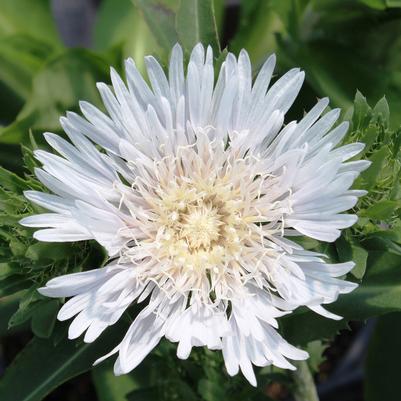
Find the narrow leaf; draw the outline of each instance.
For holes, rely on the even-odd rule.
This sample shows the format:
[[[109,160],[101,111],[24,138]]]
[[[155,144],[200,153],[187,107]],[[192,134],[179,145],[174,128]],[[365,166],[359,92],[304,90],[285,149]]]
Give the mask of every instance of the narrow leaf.
[[[54,389],[66,381],[91,369],[93,362],[99,357],[115,346],[122,338],[124,332],[125,324],[119,324],[111,328],[97,341],[91,344],[85,344],[77,345],[76,341],[65,339],[54,346],[52,339],[47,340],[35,338],[24,348],[6,371],[0,383],[0,399],[16,401],[40,401]]]

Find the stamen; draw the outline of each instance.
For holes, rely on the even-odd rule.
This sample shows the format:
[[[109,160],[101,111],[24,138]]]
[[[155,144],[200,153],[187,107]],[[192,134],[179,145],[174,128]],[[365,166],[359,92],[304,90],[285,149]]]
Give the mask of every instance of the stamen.
[[[138,267],[138,275],[153,280],[170,297],[176,296],[177,291],[189,295],[200,297],[204,303],[218,305],[220,301],[226,302],[252,279],[261,280],[262,271],[267,277],[273,274],[274,265],[273,260],[280,257],[279,250],[271,239],[276,234],[280,235],[284,227],[284,215],[291,205],[288,199],[282,200],[282,193],[275,189],[280,177],[260,172],[259,159],[250,152],[242,157],[219,140],[210,141],[206,132],[202,132],[195,143],[178,147],[175,155],[166,155],[153,163],[155,171],[147,171],[147,178],[137,178],[130,189],[121,188],[120,206],[131,210],[133,204],[140,201],[142,212],[130,213],[137,222],[135,229],[143,232],[143,240],[136,234],[122,251],[121,258],[129,260]],[[270,199],[270,204],[261,208],[261,198]]]

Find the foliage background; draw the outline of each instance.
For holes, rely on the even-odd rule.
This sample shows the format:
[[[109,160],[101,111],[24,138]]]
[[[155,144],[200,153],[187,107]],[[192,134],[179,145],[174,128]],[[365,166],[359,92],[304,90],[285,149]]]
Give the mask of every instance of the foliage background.
[[[0,195],[0,332],[3,376],[0,380],[0,399],[4,401],[75,400],[79,395],[79,385],[89,389],[83,396],[103,401],[180,400],[201,400],[205,401],[290,399],[297,396],[296,378],[279,369],[266,368],[258,370],[259,388],[253,389],[242,377],[228,378],[219,354],[197,349],[188,361],[176,361],[174,345],[163,342],[142,365],[131,374],[118,378],[113,377],[110,361],[92,370],[91,362],[115,344],[136,313],[134,307],[116,327],[111,328],[94,344],[66,340],[66,324],[55,322],[59,301],[41,297],[35,290],[52,276],[102,265],[105,257],[101,249],[91,242],[58,245],[38,243],[32,239],[32,231],[18,225],[18,219],[35,211],[22,195],[25,189],[41,187],[32,174],[36,163],[32,156],[32,149],[46,146],[42,138],[44,130],[61,133],[58,118],[68,110],[77,111],[78,101],[84,99],[101,106],[95,85],[97,81],[109,82],[109,65],[123,74],[123,60],[130,55],[144,71],[143,55],[154,54],[166,65],[170,48],[179,41],[187,52],[199,41],[214,47],[217,65],[228,50],[237,54],[242,47],[248,50],[256,71],[269,53],[276,52],[278,57],[277,76],[296,65],[306,70],[306,82],[289,118],[298,118],[315,103],[317,97],[330,96],[332,105],[344,109],[342,118],[352,121],[346,142],[357,140],[368,143],[361,157],[373,162],[354,186],[370,191],[355,208],[361,219],[334,244],[321,244],[313,240],[300,239],[306,248],[326,251],[333,261],[353,260],[357,263],[349,278],[362,284],[357,290],[340,298],[330,309],[344,316],[342,321],[329,321],[303,309],[282,319],[280,329],[288,340],[307,349],[311,354],[309,368],[316,377],[322,400],[339,399],[362,399],[361,391],[346,387],[344,394],[337,376],[348,376],[339,368],[346,366],[361,334],[368,336],[369,332],[362,328],[365,320],[375,318],[376,323],[368,348],[363,380],[364,399],[368,401],[396,401],[400,399],[400,372],[397,362],[401,354],[401,184],[400,180],[401,108],[401,0],[247,0],[240,3],[218,0],[104,0],[100,2],[92,25],[81,24],[70,40],[91,48],[67,47],[59,34],[68,27],[66,18],[55,13],[57,3],[46,0],[0,0]],[[350,336],[353,347],[338,354],[325,382],[333,384],[330,391],[324,391],[321,369],[333,348],[331,341],[340,330],[347,329],[349,320],[360,322]],[[77,390],[70,394],[54,389],[78,375]],[[71,12],[77,1],[64,2],[64,12]],[[84,3],[90,21],[92,1]]]

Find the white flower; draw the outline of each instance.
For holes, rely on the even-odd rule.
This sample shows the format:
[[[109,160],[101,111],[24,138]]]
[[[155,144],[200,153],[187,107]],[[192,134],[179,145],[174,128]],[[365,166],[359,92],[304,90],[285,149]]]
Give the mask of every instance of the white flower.
[[[349,125],[345,122],[332,129],[339,116],[339,109],[332,110],[320,117],[329,102],[324,98],[299,122],[284,123],[284,116],[300,90],[305,74],[297,69],[290,70],[268,89],[276,59],[272,55],[262,67],[254,83],[248,54],[242,50],[238,58],[229,53],[214,84],[213,52],[198,45],[194,48],[185,74],[181,47],[173,48],[167,79],[159,63],[152,57],[146,58],[150,88],[130,59],[126,63],[127,87],[115,71],[111,70],[112,89],[100,82],[98,86],[108,116],[87,102],[79,103],[85,119],[72,112],[59,120],[72,144],[54,134],[45,133],[46,140],[60,155],[39,150],[35,154],[44,167],[36,171],[37,178],[54,194],[26,191],[27,198],[51,212],[22,219],[22,225],[44,228],[35,232],[37,240],[60,242],[94,239],[106,248],[111,262],[105,267],[52,279],[39,292],[50,297],[71,297],[57,314],[60,321],[74,317],[69,329],[69,338],[76,338],[86,331],[84,341],[92,342],[109,326],[115,323],[133,302],[145,304],[122,341],[108,356],[118,352],[114,373],[122,374],[133,370],[163,337],[178,343],[177,357],[187,359],[193,346],[205,346],[213,350],[222,350],[228,374],[235,375],[240,368],[251,384],[257,385],[252,366],[272,365],[294,369],[288,359],[305,360],[308,354],[287,343],[277,332],[277,318],[302,305],[329,318],[340,318],[321,307],[356,288],[356,284],[339,279],[353,267],[353,263],[327,264],[324,255],[305,250],[287,237],[302,235],[329,242],[338,238],[341,229],[351,226],[358,217],[342,212],[353,207],[363,192],[349,189],[355,178],[369,164],[364,161],[346,162],[364,148],[360,143],[337,147]]]

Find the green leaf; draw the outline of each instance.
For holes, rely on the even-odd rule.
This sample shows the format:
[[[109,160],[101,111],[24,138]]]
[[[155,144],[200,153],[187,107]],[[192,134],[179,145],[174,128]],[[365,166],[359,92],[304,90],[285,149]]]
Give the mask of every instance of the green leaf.
[[[327,308],[343,316],[348,320],[363,320],[367,318],[395,311],[401,311],[401,276],[399,273],[399,267],[401,264],[401,256],[388,251],[376,250],[371,249],[369,253],[367,271],[363,281],[359,287],[349,294],[342,295],[336,303]]]
[[[319,242],[316,240],[312,238],[304,236],[296,236],[298,237],[294,237],[292,240],[303,247],[303,248],[308,250],[317,248],[319,246]]]
[[[201,43],[206,46],[210,44],[213,49],[216,56],[220,53],[220,47],[213,0],[181,0],[179,8],[177,13],[176,22],[179,40],[188,54],[197,43]]]
[[[58,311],[60,306],[58,300],[49,300],[42,303],[39,308],[34,311],[32,316],[31,327],[32,331],[37,337],[42,338],[49,338],[53,331],[56,321]]]
[[[137,66],[140,71],[145,72],[144,57],[149,54],[160,53],[160,49],[153,34],[150,31],[144,19],[137,8],[135,8],[131,0],[103,0],[97,14],[94,30],[94,46],[96,50],[101,51],[109,50],[113,47],[121,47],[122,55],[123,58],[132,57],[135,61]]]
[[[290,315],[283,317],[279,322],[279,326],[284,338],[292,344],[304,347],[312,341],[327,339],[331,339],[339,330],[347,328],[347,322],[345,319],[339,320],[331,320],[317,314],[305,308],[297,310]]]
[[[15,35],[1,38],[0,39],[0,81],[3,81],[5,85],[9,86],[16,94],[22,98],[27,98],[30,92],[32,79],[34,75],[42,65],[44,60],[51,54],[53,48],[46,43],[32,38],[32,37],[21,35]]]
[[[35,159],[33,151],[38,149],[38,147],[31,131],[29,134],[30,137],[31,145],[30,147],[23,145],[21,146],[21,150],[24,168],[33,174],[35,168],[40,166],[39,160]]]
[[[0,182],[2,187],[8,190],[18,194],[22,194],[24,190],[28,189],[27,188],[26,182],[25,180],[14,173],[9,171],[2,167],[0,167]]]
[[[373,120],[375,120],[382,123],[384,127],[387,127],[389,124],[390,115],[390,111],[388,103],[386,97],[384,96],[378,101],[373,110],[372,115]]]
[[[374,332],[369,344],[368,353],[366,362],[364,386],[365,397],[366,401],[398,401],[401,390],[399,362],[398,357],[401,353],[401,313],[394,313],[382,317],[378,319]]]
[[[367,128],[371,118],[371,109],[366,99],[358,89],[354,99],[354,110],[352,120],[354,130]]]
[[[35,128],[36,121],[40,119],[40,113],[37,111],[26,112],[25,109],[26,105],[21,111],[14,122],[7,126],[3,128],[0,127],[0,143],[3,143],[7,145],[20,143],[24,143],[27,137],[29,132]],[[54,125],[54,121],[50,121],[50,125]],[[44,133],[42,129],[41,134]]]
[[[96,104],[100,104],[100,98],[96,89],[96,81],[109,81],[108,73],[109,67],[106,60],[84,49],[70,49],[47,62],[33,80],[33,88],[31,96],[14,123],[7,127],[0,129],[0,142],[11,143],[22,143],[29,144],[29,130],[31,129],[40,135],[36,139],[42,139],[42,132],[47,131],[60,131],[59,117],[69,110],[77,110],[79,100],[86,100]]]
[[[399,128],[393,135],[393,146],[392,153],[394,158],[396,158],[399,154],[401,151],[401,131]]]
[[[380,9],[382,10],[386,8],[386,0],[358,0],[362,3],[372,8],[376,9]]]
[[[392,122],[399,124],[401,120],[401,78],[398,72],[401,64],[401,30],[399,10],[385,10],[370,8],[360,2],[355,1],[325,0],[284,2],[273,0],[269,3],[280,20],[279,24],[266,24],[264,36],[277,37],[276,43],[279,63],[287,70],[295,65],[305,69],[307,82],[319,97],[329,96],[335,106],[349,108],[353,96],[357,87],[369,98],[380,98],[385,93],[394,110],[391,116]],[[289,9],[285,9],[280,3],[286,3]],[[254,42],[262,41],[260,35]],[[379,1],[371,1],[377,5]]]
[[[80,271],[88,267],[101,266],[105,260],[105,253],[103,248],[95,242],[59,243],[57,244],[38,242],[32,238],[32,229],[22,227],[19,223],[21,218],[35,211],[23,194],[26,189],[42,189],[41,185],[31,176],[23,178],[0,167],[0,298],[18,293],[20,299],[19,306],[10,318],[8,325],[12,327],[20,326],[32,318],[31,326],[34,333],[40,337],[48,337],[53,329],[58,307],[58,301],[53,301],[40,295],[36,289],[44,285],[50,278],[62,275],[68,272]]]
[[[363,216],[367,216],[375,219],[384,220],[390,218],[394,213],[397,209],[401,207],[401,201],[381,200],[376,203],[367,209],[363,211]]]
[[[23,105],[23,103],[28,97],[31,91],[33,77],[40,67],[53,51],[53,48],[46,43],[38,40],[29,36],[19,34],[5,37],[0,37],[0,86],[2,89],[2,95],[0,98],[0,119],[3,121],[11,121]]]
[[[368,255],[368,251],[359,244],[354,240],[346,239],[343,235],[335,242],[340,262],[344,262],[353,261],[355,265],[351,272],[354,277],[360,280],[365,274]]]
[[[360,133],[359,141],[365,144],[365,147],[360,155],[363,156],[371,150],[380,133],[380,129],[375,125],[369,125],[367,128]]]
[[[385,231],[379,231],[372,234],[373,239],[382,238],[390,240],[396,242],[401,243],[401,228],[399,223],[398,221],[398,226],[395,225],[393,229],[389,229]]]
[[[8,322],[13,313],[17,310],[19,301],[19,295],[17,294],[10,297],[5,297],[0,299],[0,337],[4,337],[8,335],[11,335],[15,332],[8,329]],[[27,329],[24,326],[23,329]]]
[[[41,260],[42,262],[50,260],[57,261],[63,260],[70,253],[72,249],[71,244],[67,243],[54,243],[38,242],[33,243],[35,244],[30,245],[27,249],[25,253],[25,257],[33,261],[37,261]]]
[[[276,34],[285,30],[285,27],[276,11],[276,6],[270,1],[249,0],[240,2],[240,13],[239,28],[235,37],[230,45],[230,49],[237,53],[243,48],[247,50],[252,60],[256,65],[260,65],[268,54],[277,50]],[[291,2],[281,2],[286,3],[292,6]]]
[[[54,45],[60,46],[61,44],[51,12],[49,0],[35,0],[34,2],[30,0],[0,0],[0,36],[12,35],[21,33]]]
[[[325,357],[324,359],[323,353],[326,348],[326,346],[321,342],[323,341],[315,340],[307,344],[306,350],[309,354],[309,358],[307,362],[311,371],[314,372],[318,372],[320,364],[324,361]]]
[[[37,309],[41,307],[43,304],[49,301],[43,301],[44,297],[40,295],[37,291],[36,286],[33,286],[22,296],[20,301],[18,310],[12,315],[9,321],[9,328],[20,325],[28,320],[32,318]]]
[[[28,288],[30,284],[28,279],[26,279],[22,276],[17,274],[10,276],[6,278],[2,278],[0,281],[0,298],[3,297],[11,295],[20,291]]]
[[[110,328],[95,342],[91,344],[81,344],[65,339],[54,346],[51,338],[47,340],[35,338],[24,348],[7,369],[0,383],[0,399],[16,401],[40,401],[54,389],[66,381],[91,369],[93,362],[118,343],[121,339],[126,327],[126,323],[120,323]]]
[[[142,14],[150,30],[166,54],[169,54],[174,44],[178,42],[178,38],[175,26],[175,18],[177,10],[177,1],[173,0],[132,0],[137,8]]]
[[[382,169],[388,157],[389,151],[387,147],[383,146],[383,147],[376,151],[369,159],[372,163],[369,168],[361,173],[361,181],[358,180],[358,184],[360,182],[364,184],[363,188],[368,190],[374,187],[382,171]]]
[[[113,364],[109,362],[106,362],[95,367],[92,371],[92,376],[97,395],[99,401],[127,401],[126,395],[141,386],[140,383],[137,382],[134,375],[130,374],[119,376],[115,376],[113,370]]]
[[[24,242],[15,237],[11,237],[9,244],[12,255],[16,257],[22,257],[25,253],[26,252],[27,246]]]
[[[367,262],[368,255],[368,251],[366,251],[363,247],[356,245],[352,244],[351,247],[351,260],[355,262],[355,266],[352,270],[351,272],[356,279],[361,280],[365,274]]]

